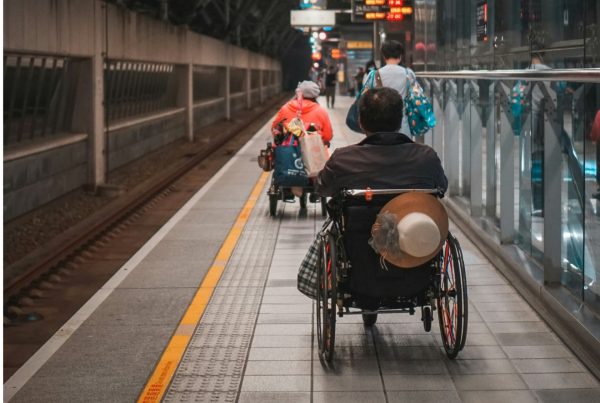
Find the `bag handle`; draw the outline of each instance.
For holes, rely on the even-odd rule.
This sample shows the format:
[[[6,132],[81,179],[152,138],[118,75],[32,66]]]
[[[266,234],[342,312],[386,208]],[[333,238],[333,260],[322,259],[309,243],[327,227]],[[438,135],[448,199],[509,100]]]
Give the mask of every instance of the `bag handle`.
[[[296,96],[298,104],[298,109],[296,113],[296,116],[301,119],[303,102],[303,96],[301,90],[297,89],[296,92]]]

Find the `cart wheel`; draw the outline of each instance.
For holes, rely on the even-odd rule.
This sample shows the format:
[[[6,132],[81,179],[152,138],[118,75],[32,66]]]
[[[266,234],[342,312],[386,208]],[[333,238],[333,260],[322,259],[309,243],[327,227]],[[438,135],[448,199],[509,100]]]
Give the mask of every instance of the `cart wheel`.
[[[307,207],[307,198],[308,196],[306,191],[303,191],[302,195],[299,197],[300,203],[300,208],[302,209],[306,209]]]
[[[362,314],[363,324],[366,326],[372,326],[376,323],[377,319],[377,314]]]
[[[270,216],[275,217],[277,213],[277,209],[278,195],[271,194],[270,196],[269,194],[269,208]]]
[[[424,327],[425,332],[430,332],[431,330],[431,326],[433,318],[432,315],[432,311],[430,306],[426,306],[422,307],[422,319]]]
[[[319,260],[319,264],[317,302],[317,331],[319,351],[319,355],[321,359],[327,362],[331,362],[334,354],[336,314],[337,282],[336,253],[336,245],[333,236],[328,233],[321,238],[321,246]]]
[[[467,287],[465,274],[464,263],[460,246],[456,238],[449,233],[440,255],[440,276],[439,293],[437,298],[438,314],[442,339],[446,353],[449,358],[455,358],[464,346],[466,340],[468,316],[468,304]]]
[[[321,197],[320,199],[321,203],[321,213],[323,218],[326,218],[327,216],[327,201],[325,197]]]

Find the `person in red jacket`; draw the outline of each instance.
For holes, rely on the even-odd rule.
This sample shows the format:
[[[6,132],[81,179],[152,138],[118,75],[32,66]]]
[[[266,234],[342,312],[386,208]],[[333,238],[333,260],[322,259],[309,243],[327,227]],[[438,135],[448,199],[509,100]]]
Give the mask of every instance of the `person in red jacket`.
[[[312,124],[320,135],[325,145],[329,145],[333,136],[331,123],[326,109],[321,106],[316,102],[316,98],[319,96],[320,90],[317,84],[311,81],[302,81],[298,86],[296,91],[302,95],[302,99],[296,97],[288,102],[280,109],[275,118],[272,125],[272,131],[274,136],[280,134],[278,127],[281,123],[285,126],[293,119],[298,116],[304,124],[307,130]]]

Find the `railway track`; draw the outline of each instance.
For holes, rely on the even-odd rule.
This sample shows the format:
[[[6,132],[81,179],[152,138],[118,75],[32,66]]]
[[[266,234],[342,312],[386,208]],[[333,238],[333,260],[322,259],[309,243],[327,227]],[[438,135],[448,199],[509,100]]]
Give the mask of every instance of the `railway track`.
[[[226,135],[220,136],[201,151],[192,155],[186,155],[187,160],[147,183],[120,197],[43,247],[10,266],[5,272],[16,273],[4,280],[4,300],[5,380],[32,354],[122,265],[173,214],[161,214],[144,221],[144,217],[159,207],[160,212],[176,212],[215,172],[222,165],[231,157],[231,152],[221,152],[213,169],[196,170],[192,175],[194,168],[214,157],[218,150],[238,148],[270,117],[286,96],[281,96],[268,103],[264,109],[249,119],[238,124]],[[69,300],[68,294],[81,294],[78,301]],[[185,182],[180,179],[186,176],[192,177]],[[87,290],[73,291],[74,286]],[[125,237],[128,241],[118,242]],[[92,288],[88,282],[95,283]],[[234,144],[237,138],[240,144]]]

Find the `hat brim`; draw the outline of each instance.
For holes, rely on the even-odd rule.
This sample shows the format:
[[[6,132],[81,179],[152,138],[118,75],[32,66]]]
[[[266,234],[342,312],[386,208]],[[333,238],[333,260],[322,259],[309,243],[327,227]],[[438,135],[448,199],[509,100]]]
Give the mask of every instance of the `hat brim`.
[[[408,192],[400,195],[389,201],[381,210],[379,214],[387,212],[394,215],[397,223],[405,216],[410,213],[417,212],[425,214],[433,219],[437,226],[440,232],[440,242],[435,251],[428,255],[420,257],[416,257],[404,252],[399,255],[393,252],[385,250],[380,251],[381,256],[387,261],[398,268],[412,268],[420,266],[426,263],[435,257],[441,249],[448,235],[449,224],[447,212],[442,204],[436,196],[430,194],[417,192]],[[379,215],[375,224],[378,225]]]

